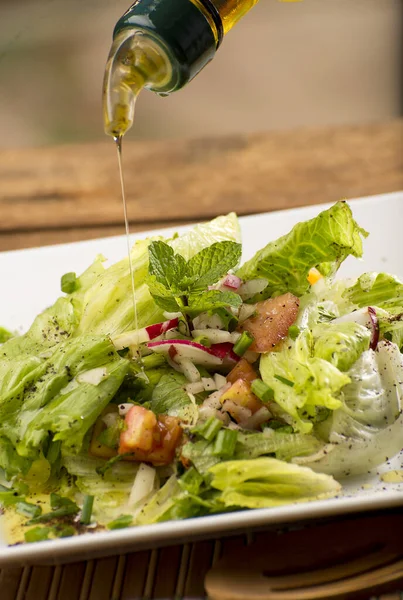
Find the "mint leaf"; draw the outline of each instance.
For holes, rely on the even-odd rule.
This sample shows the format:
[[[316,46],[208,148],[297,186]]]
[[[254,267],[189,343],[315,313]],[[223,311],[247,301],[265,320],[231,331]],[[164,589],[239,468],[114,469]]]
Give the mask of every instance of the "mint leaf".
[[[149,288],[150,293],[158,306],[164,310],[168,312],[177,312],[182,310],[178,303],[173,292],[162,284],[157,281],[154,275],[146,277],[146,282]]]
[[[242,304],[242,300],[239,295],[232,292],[222,292],[218,290],[211,290],[204,293],[192,294],[188,295],[188,305],[181,309],[191,316],[204,312],[224,307],[228,307],[230,306],[236,308]]]
[[[181,287],[180,285],[186,274],[186,261],[181,255],[175,254],[173,249],[167,244],[161,241],[152,241],[149,246],[149,274],[154,276],[157,282],[174,291],[178,291]]]
[[[215,283],[231,269],[236,267],[240,260],[242,252],[242,248],[241,244],[229,241],[217,242],[202,250],[190,259],[187,264],[187,276],[194,281],[190,288],[192,292],[206,289],[210,285]]]

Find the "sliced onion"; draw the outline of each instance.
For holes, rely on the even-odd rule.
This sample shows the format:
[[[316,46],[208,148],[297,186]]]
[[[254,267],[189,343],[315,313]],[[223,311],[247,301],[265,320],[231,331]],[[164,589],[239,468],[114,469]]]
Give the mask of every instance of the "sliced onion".
[[[201,377],[200,373],[197,368],[191,360],[187,358],[182,358],[178,363],[183,373],[189,382],[193,383],[199,381],[200,381]]]
[[[257,294],[261,292],[266,288],[268,284],[268,280],[262,278],[254,279],[246,282],[242,284],[238,290],[239,294],[243,300],[247,300],[251,298]]]
[[[192,336],[195,338],[202,336],[206,337],[212,344],[223,343],[229,342],[234,344],[239,338],[241,334],[237,332],[232,333],[225,331],[217,329],[196,329],[192,331]]]
[[[116,349],[117,350],[121,350],[128,347],[137,346],[150,340],[149,334],[147,333],[146,328],[130,331],[119,335],[112,338],[112,342]]]
[[[376,350],[378,344],[380,331],[379,328],[379,322],[377,317],[376,310],[372,307],[368,307],[368,312],[370,319],[372,332],[370,344],[370,348],[373,350]]]
[[[251,410],[237,404],[231,400],[225,400],[222,406],[222,409],[230,414],[237,422],[237,423],[241,423],[247,421],[252,414]]]
[[[241,323],[248,319],[249,318],[255,313],[256,309],[256,304],[242,304],[239,310],[239,322]]]
[[[125,416],[134,405],[131,403],[123,403],[118,406],[119,414],[121,416]]]
[[[137,472],[135,478],[130,494],[128,502],[129,507],[133,507],[140,502],[152,492],[154,488],[156,473],[156,469],[144,463],[141,463]]]
[[[210,377],[202,377],[201,380],[203,387],[205,391],[212,391],[217,390],[217,388],[216,383],[214,379]]]
[[[79,383],[87,383],[91,384],[95,386],[99,385],[100,382],[107,377],[107,371],[106,367],[99,367],[80,373],[76,378]]]
[[[193,319],[193,327],[196,329],[203,329],[203,330],[208,328],[213,329],[220,329],[223,325],[221,318],[216,314],[210,315],[206,313],[202,313]]]
[[[249,362],[251,364],[253,364],[259,358],[260,354],[249,350],[244,353],[243,358]]]
[[[116,422],[119,418],[119,414],[114,412],[110,412],[108,413],[102,417],[102,420],[105,424],[107,428],[112,427],[114,426]]]
[[[272,416],[270,412],[267,407],[263,406],[257,411],[253,414],[245,421],[240,423],[244,429],[257,429],[261,425],[269,420]]]
[[[197,382],[187,384],[185,387],[186,392],[192,394],[197,394],[204,391],[204,387],[202,382],[200,381],[195,381]]]
[[[226,377],[218,373],[214,374],[214,379],[216,386],[217,390],[222,390],[220,389],[227,385],[227,381]]]

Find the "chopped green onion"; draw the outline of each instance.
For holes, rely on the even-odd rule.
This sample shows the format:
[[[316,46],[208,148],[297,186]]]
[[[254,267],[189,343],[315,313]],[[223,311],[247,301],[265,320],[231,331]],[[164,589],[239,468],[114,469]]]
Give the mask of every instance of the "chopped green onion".
[[[260,379],[255,379],[251,385],[252,392],[263,402],[271,402],[274,398],[274,390],[270,387],[264,382]]]
[[[294,340],[298,337],[300,333],[300,328],[298,327],[299,326],[293,325],[289,327],[288,332],[288,336],[293,340]]]
[[[195,337],[193,341],[202,345],[206,347],[210,347],[211,346],[211,342],[206,336],[200,335],[200,336]]]
[[[70,272],[65,274],[64,274],[61,279],[61,291],[67,294],[70,294],[77,290],[77,278],[75,273],[74,272]]]
[[[237,441],[237,433],[235,430],[225,429],[221,429],[218,433],[214,443],[213,454],[215,456],[219,456],[225,458],[230,458],[234,454],[235,448]]]
[[[15,505],[18,502],[22,502],[25,500],[23,496],[20,496],[17,492],[13,490],[8,490],[10,491],[0,492],[0,503],[3,507],[7,507],[11,505]]]
[[[51,441],[46,455],[47,460],[52,464],[56,461],[60,454],[61,442],[59,441]]]
[[[274,378],[281,382],[282,383],[289,386],[289,387],[293,387],[294,386],[294,382],[291,381],[286,378],[281,376],[282,375],[274,375]]]
[[[91,521],[92,510],[93,508],[94,496],[90,495],[85,495],[84,499],[80,523],[85,525],[89,525]]]
[[[107,528],[110,529],[117,529],[129,527],[132,523],[133,519],[132,515],[121,515],[119,517],[107,524]]]
[[[16,512],[24,516],[32,518],[37,517],[42,514],[42,507],[38,505],[30,503],[24,501],[16,502],[15,508]]]
[[[165,359],[163,355],[158,353],[154,353],[147,356],[142,357],[142,362],[144,369],[148,369],[155,368],[161,366],[165,363]]]
[[[51,492],[50,497],[50,504],[52,509],[58,509],[62,507],[69,506],[69,507],[74,506],[77,510],[78,513],[78,506],[70,499],[66,497],[63,497],[57,494]]]
[[[233,352],[239,356],[243,356],[248,349],[252,344],[254,342],[254,338],[249,332],[245,331],[246,332],[243,332],[241,336],[235,344],[233,348]]]
[[[198,427],[193,430],[194,432],[198,434],[204,438],[208,441],[212,441],[216,436],[219,431],[224,423],[215,417],[210,417],[207,421]]]
[[[75,535],[76,531],[74,527],[70,525],[66,525],[68,526],[57,526],[52,529],[52,533],[57,537],[63,538],[66,537],[71,537]]]
[[[43,514],[38,516],[31,519],[26,524],[28,525],[40,523],[46,523],[55,519],[73,515],[76,515],[79,510],[77,506],[73,504],[72,506],[63,506],[48,513]]]
[[[96,468],[96,473],[99,475],[103,476],[109,468],[110,468],[117,462],[124,459],[124,457],[128,456],[132,456],[134,454],[131,452],[126,452],[128,453],[119,454],[116,456],[110,459],[101,467]],[[146,403],[144,403],[143,406],[146,407]]]
[[[49,535],[52,530],[48,527],[34,527],[24,533],[24,537],[26,542],[30,543],[35,542],[47,540],[49,539]]]

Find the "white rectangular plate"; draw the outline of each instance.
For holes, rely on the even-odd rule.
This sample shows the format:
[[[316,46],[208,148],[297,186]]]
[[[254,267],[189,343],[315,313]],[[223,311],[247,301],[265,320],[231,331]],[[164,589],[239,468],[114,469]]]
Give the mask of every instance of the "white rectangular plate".
[[[403,505],[403,484],[384,484],[379,475],[388,470],[402,468],[402,457],[399,455],[376,471],[361,478],[351,479],[343,485],[344,493],[337,498],[276,508],[247,511],[159,524],[38,543],[8,547],[4,535],[0,530],[0,565],[14,564],[50,563],[76,560],[130,551],[141,548],[172,543],[199,537],[213,537],[221,533],[340,514]],[[100,252],[112,262],[123,257],[126,251],[126,242],[124,236],[42,248],[0,253],[0,324],[9,328],[27,329],[35,316],[59,296],[60,275],[69,271],[82,272]],[[364,260],[348,259],[341,269],[341,276],[356,276],[366,271],[388,271],[403,278],[403,267],[401,243],[401,231],[403,223],[403,192],[354,200],[350,202],[355,218],[371,234],[364,244]],[[244,248],[243,260],[249,259],[257,250],[286,232],[298,222],[311,218],[329,205],[323,205],[240,218]],[[168,235],[175,230],[167,229],[148,233]],[[143,233],[132,237],[136,239],[146,237]],[[189,228],[183,227],[174,229],[180,232]]]

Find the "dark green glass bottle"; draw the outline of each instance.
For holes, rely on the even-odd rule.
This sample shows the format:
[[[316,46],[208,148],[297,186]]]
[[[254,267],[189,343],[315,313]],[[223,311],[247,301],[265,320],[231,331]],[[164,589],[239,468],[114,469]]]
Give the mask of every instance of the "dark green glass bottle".
[[[113,43],[106,67],[104,83],[104,120],[106,133],[115,137],[123,136],[133,123],[135,101],[141,89],[145,88],[162,95],[166,95],[180,89],[190,81],[212,60],[226,33],[256,4],[259,0],[137,0],[126,12],[117,23],[113,35]]]

